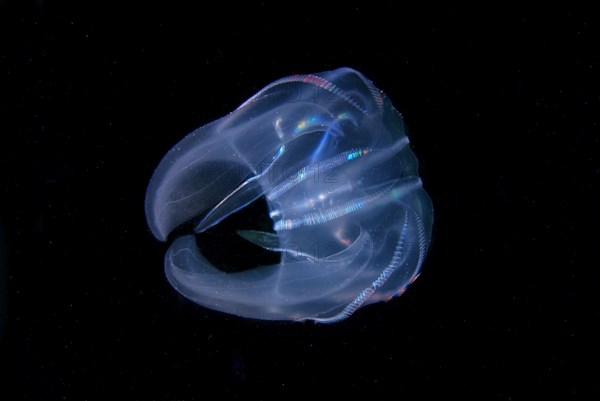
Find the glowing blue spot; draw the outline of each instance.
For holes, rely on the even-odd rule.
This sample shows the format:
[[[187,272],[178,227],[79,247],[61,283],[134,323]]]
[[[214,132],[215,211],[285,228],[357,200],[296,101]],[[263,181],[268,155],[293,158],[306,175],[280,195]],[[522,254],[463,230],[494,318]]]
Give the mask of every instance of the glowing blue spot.
[[[279,158],[281,156],[285,149],[285,145],[281,145],[279,149],[278,150],[277,154],[273,157],[273,160],[275,160]]]

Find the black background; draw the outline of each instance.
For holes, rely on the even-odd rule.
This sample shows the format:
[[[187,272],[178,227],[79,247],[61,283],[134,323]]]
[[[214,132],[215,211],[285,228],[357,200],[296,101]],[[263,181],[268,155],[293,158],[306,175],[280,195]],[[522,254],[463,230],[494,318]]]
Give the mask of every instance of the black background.
[[[408,10],[406,4],[361,2],[337,6],[300,2],[285,7],[269,1],[240,5],[228,2],[186,8],[172,5],[43,2],[0,1],[0,225],[1,399],[101,399],[182,400],[303,395],[314,397],[330,391],[346,397],[365,391],[370,399],[465,399],[531,400],[551,395],[557,399],[597,399],[600,390],[598,360],[599,289],[598,220],[600,163],[599,152],[598,27],[591,11],[546,8],[527,10],[517,7],[443,10],[427,4],[422,10]],[[205,309],[183,299],[166,283],[161,262],[167,246],[153,238],[146,225],[143,206],[146,186],[161,157],[186,133],[231,111],[267,83],[286,75],[322,71],[346,65],[358,69],[385,91],[403,115],[424,183],[435,205],[433,243],[420,278],[400,299],[367,307],[337,325],[246,320]]]

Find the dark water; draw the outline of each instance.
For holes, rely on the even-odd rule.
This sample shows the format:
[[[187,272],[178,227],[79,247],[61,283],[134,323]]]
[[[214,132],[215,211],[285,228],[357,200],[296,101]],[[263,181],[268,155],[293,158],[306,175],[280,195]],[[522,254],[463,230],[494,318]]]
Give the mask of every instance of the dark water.
[[[598,88],[599,57],[594,41],[599,29],[593,13],[545,9],[545,15],[521,9],[481,10],[409,10],[395,2],[331,7],[302,3],[292,12],[270,1],[243,6],[220,5],[221,10],[121,5],[0,1],[0,314],[0,399],[93,399],[196,400],[217,397],[316,395],[326,390],[352,396],[367,391],[372,399],[420,400],[446,397],[509,400],[540,399],[548,394],[563,400],[598,398],[599,271],[598,241],[600,92]],[[153,238],[146,225],[143,206],[146,184],[163,154],[189,131],[229,112],[264,85],[282,76],[330,69],[346,65],[360,70],[385,92],[403,114],[425,186],[435,205],[434,239],[420,278],[403,296],[390,302],[363,308],[348,320],[335,325],[265,322],[233,317],[199,307],[178,295],[164,279],[162,260],[166,246]],[[233,265],[242,258],[250,267],[265,255],[249,258],[226,230],[211,235],[215,257]],[[258,210],[254,221],[247,214],[239,224],[264,225]]]

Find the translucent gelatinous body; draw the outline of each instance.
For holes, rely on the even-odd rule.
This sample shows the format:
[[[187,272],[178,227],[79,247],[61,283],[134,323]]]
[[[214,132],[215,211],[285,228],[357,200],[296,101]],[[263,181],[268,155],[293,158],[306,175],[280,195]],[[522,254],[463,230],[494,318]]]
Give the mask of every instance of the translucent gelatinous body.
[[[260,319],[335,322],[347,317],[360,307],[398,295],[416,278],[428,248],[433,218],[431,201],[421,186],[416,158],[410,149],[401,117],[385,95],[360,73],[347,67],[332,71],[283,78],[267,86],[231,113],[190,133],[165,155],[151,179],[146,196],[146,216],[153,234],[163,242],[173,230],[184,223],[196,221],[195,232],[202,232],[261,197],[267,200],[274,232],[242,231],[240,235],[257,246],[281,253],[280,263],[235,273],[222,272],[199,252],[193,233],[175,238],[166,255],[165,268],[170,283],[184,296],[209,308],[241,316]]]

